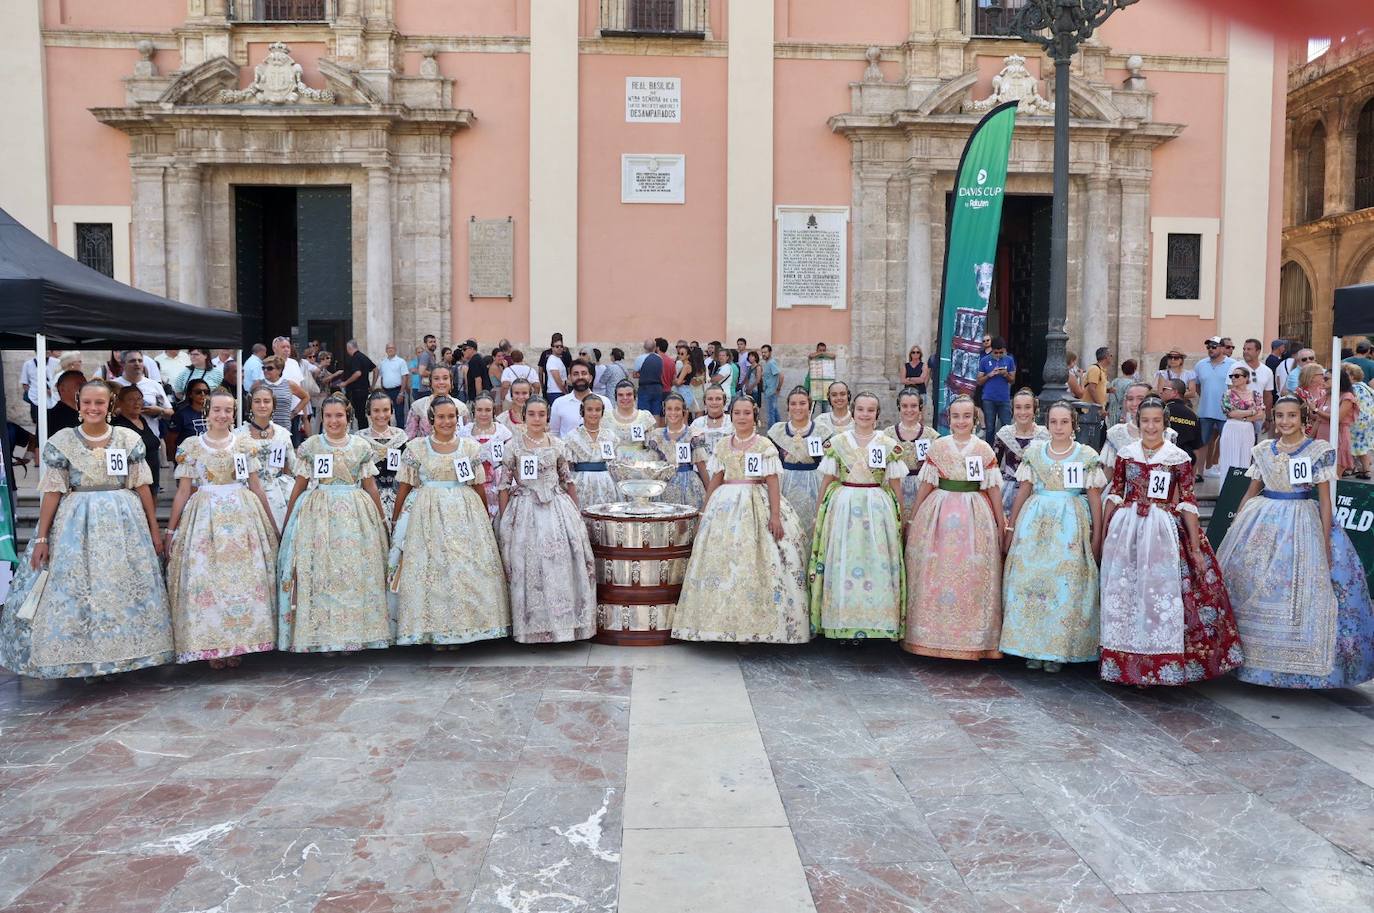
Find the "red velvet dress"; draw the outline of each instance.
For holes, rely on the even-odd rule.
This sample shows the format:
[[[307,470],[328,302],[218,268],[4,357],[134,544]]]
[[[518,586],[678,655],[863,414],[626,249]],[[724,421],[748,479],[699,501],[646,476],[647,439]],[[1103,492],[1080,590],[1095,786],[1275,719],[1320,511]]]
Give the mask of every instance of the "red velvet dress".
[[[1205,537],[1201,537],[1202,565],[1193,566],[1181,512],[1196,509],[1193,468],[1185,453],[1169,443],[1147,462],[1138,441],[1122,450],[1116,463],[1109,496],[1123,501],[1113,515],[1104,542],[1101,575],[1102,648],[1100,670],[1103,680],[1134,685],[1181,685],[1218,677],[1242,665],[1243,657],[1236,622],[1214,552]],[[1148,489],[1152,471],[1167,471],[1170,481],[1166,497],[1150,499]]]

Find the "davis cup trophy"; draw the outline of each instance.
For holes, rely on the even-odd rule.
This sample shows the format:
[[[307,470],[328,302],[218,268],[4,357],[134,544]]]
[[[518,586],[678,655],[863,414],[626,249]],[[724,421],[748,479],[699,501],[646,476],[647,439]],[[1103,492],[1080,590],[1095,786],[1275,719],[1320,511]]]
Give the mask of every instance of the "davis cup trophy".
[[[674,612],[699,519],[699,511],[688,505],[651,501],[662,493],[677,467],[664,461],[614,460],[607,467],[626,501],[587,506],[582,512],[593,547],[595,559],[598,602],[598,631],[594,640],[601,643],[630,646],[659,646],[670,641]]]

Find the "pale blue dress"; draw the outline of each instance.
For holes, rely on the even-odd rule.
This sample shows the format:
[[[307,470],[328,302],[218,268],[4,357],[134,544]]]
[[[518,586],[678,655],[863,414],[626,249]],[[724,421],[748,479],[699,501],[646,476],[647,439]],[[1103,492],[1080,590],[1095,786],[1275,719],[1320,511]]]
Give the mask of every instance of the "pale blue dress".
[[[1016,472],[1017,483],[1032,483],[1035,491],[1023,505],[1016,521],[1013,541],[1004,564],[1002,593],[1004,609],[1000,648],[1003,653],[1031,659],[1064,663],[1096,661],[1099,647],[1099,574],[1092,548],[1091,512],[1086,494],[1088,489],[1102,489],[1108,484],[1095,450],[1080,443],[1060,462],[1048,457],[1048,442],[1036,440],[1027,446]],[[1065,489],[1062,466],[1066,463],[1082,463],[1084,488]]]
[[[27,677],[50,678],[97,676],[171,663],[175,660],[172,620],[160,564],[136,488],[152,483],[141,436],[130,429],[115,427],[107,447],[88,448],[75,429],[61,429],[46,443],[42,457],[46,470],[38,492],[62,494],[49,532],[48,579],[31,621],[17,617],[39,575],[31,566],[32,542],[21,559],[0,617],[0,665]],[[114,477],[106,472],[106,448],[126,451],[128,474]]]

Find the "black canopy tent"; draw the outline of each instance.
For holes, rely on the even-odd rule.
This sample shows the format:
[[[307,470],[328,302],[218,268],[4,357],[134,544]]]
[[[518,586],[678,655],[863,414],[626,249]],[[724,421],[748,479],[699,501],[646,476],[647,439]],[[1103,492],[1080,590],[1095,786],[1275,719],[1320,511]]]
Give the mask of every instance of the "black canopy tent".
[[[236,349],[242,344],[241,316],[233,312],[186,305],[127,286],[70,258],[19,224],[11,215],[0,208],[0,349],[36,351],[40,366],[46,364],[44,352],[52,344],[67,348],[153,348],[203,346]],[[7,479],[13,479],[8,435],[4,435],[4,463]],[[46,436],[46,410],[39,409],[40,447]],[[0,415],[6,415],[3,387],[0,383]]]

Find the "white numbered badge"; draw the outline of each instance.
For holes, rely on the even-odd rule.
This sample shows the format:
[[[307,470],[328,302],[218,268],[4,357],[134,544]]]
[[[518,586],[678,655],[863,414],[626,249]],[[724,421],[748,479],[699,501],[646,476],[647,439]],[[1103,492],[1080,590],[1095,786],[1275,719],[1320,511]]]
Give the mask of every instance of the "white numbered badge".
[[[249,466],[248,457],[243,454],[235,454],[233,458],[235,475],[236,481],[247,481],[249,477]]]
[[[692,462],[691,455],[691,446],[689,442],[679,442],[675,444],[676,454],[676,460],[678,464],[689,464]]]
[[[1066,489],[1080,489],[1084,487],[1084,464],[1081,462],[1065,462],[1061,464],[1063,476],[1063,484]]]
[[[645,439],[645,430],[643,426],[636,424],[630,426],[630,434],[632,441],[639,442],[643,442]]]
[[[534,455],[521,455],[520,460],[519,472],[521,481],[532,481],[538,478],[538,458]]]
[[[269,451],[268,458],[268,467],[275,469],[280,469],[284,468],[286,460],[286,446],[278,444],[272,446]]]
[[[393,472],[399,470],[401,463],[401,450],[394,448],[387,449],[386,464],[386,469]]]
[[[1163,500],[1168,499],[1171,482],[1171,472],[1166,469],[1155,469],[1150,472],[1147,494],[1150,499]]]
[[[498,463],[502,461],[504,457],[505,444],[501,441],[495,441],[491,443],[490,450],[493,463]]]
[[[926,439],[915,441],[915,453],[918,461],[925,461],[927,457],[930,445],[930,441]]]
[[[326,479],[332,479],[333,475],[333,466],[334,458],[333,454],[320,454],[313,457],[312,472],[313,478],[317,480]]]
[[[981,457],[975,456],[965,457],[967,481],[982,482],[984,479],[984,466]]]
[[[813,458],[823,457],[824,447],[823,439],[817,435],[806,438],[807,455]]]
[[[602,460],[614,460],[616,457],[616,448],[614,443],[602,441],[599,446]]]
[[[475,478],[471,460],[467,457],[455,457],[453,463],[456,479],[461,483],[470,483]]]
[[[107,475],[124,477],[128,475],[128,462],[127,451],[122,449],[106,449],[105,454]]]
[[[872,444],[867,449],[867,460],[869,469],[881,469],[885,467],[886,463],[886,449],[880,444]]]
[[[1310,457],[1290,457],[1288,467],[1288,481],[1292,486],[1309,485],[1313,483],[1313,474],[1311,461]]]
[[[763,458],[762,454],[754,453],[749,453],[745,455],[745,475],[750,478],[759,478],[763,476]]]

